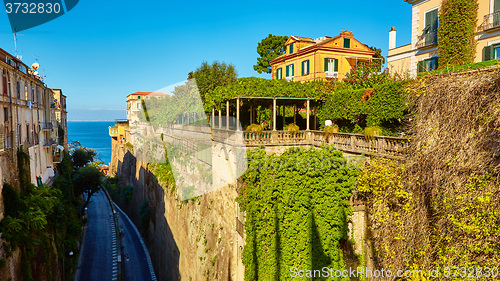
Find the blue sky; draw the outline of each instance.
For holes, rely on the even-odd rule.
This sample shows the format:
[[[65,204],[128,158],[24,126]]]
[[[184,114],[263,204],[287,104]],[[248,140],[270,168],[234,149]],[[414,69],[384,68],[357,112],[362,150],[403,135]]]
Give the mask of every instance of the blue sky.
[[[388,33],[392,25],[397,29],[397,46],[410,43],[411,6],[402,0],[371,1],[363,0],[339,1],[253,1],[249,2],[231,1],[155,1],[80,0],[79,4],[67,14],[53,21],[23,32],[18,37],[18,49],[26,64],[31,65],[37,55],[40,66],[39,72],[46,75],[48,87],[61,88],[68,99],[68,120],[112,120],[125,117],[125,96],[136,91],[153,91],[186,79],[189,72],[195,69],[204,61],[210,62],[217,60],[235,64],[239,77],[256,76],[270,79],[270,75],[260,75],[252,69],[257,57],[256,48],[258,42],[269,34],[282,35],[294,35],[314,38],[339,35],[341,29],[352,30],[356,39],[368,45],[381,48],[387,56]],[[0,12],[0,47],[13,54],[14,42],[6,12]]]

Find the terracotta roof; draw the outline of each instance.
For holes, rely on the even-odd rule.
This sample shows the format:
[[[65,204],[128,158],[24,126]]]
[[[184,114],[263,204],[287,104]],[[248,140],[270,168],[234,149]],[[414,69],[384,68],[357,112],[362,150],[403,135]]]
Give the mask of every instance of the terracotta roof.
[[[131,94],[130,94],[126,97],[134,96],[132,95],[145,96],[149,95],[154,96],[162,96],[167,94],[156,92],[136,92]]]
[[[294,36],[290,36],[293,38],[298,41],[312,42],[313,44],[315,41],[315,40],[311,38],[306,37]]]
[[[286,53],[270,61],[272,65],[274,61],[277,61],[286,57],[297,56],[298,53],[302,53],[310,49],[318,49],[322,45],[335,40],[341,37],[353,39],[357,41],[353,36],[353,33],[347,30],[345,31],[342,30],[340,34],[334,37],[328,36],[320,37],[315,39],[307,38],[308,37],[291,36],[289,37],[296,40],[304,42],[310,42],[314,44],[306,46],[300,49],[296,52],[292,54],[288,54]],[[364,51],[357,50],[357,52],[363,52],[375,54],[372,50],[368,50]],[[344,49],[339,47],[340,48],[334,48],[340,50]],[[350,49],[349,52],[353,52]]]

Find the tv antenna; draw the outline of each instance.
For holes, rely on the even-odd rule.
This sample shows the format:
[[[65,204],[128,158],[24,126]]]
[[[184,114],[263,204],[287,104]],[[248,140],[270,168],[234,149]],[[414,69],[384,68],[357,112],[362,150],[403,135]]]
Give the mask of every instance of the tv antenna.
[[[14,49],[15,57],[18,58],[20,60],[22,60],[22,56],[20,55],[17,54],[21,52],[19,50],[18,52],[17,45],[18,40],[17,35],[22,36],[22,34],[18,34],[17,32],[14,32],[14,37],[15,51]]]

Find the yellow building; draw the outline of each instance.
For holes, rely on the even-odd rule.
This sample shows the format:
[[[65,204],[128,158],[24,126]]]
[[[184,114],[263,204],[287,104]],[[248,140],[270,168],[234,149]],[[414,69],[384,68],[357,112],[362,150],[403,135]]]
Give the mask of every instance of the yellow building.
[[[411,43],[407,45],[396,48],[396,31],[394,27],[389,31],[389,42],[388,65],[391,72],[408,73],[413,76],[420,72],[429,71],[437,68],[439,61],[437,32],[439,27],[439,19],[438,15],[442,0],[404,0],[408,3],[412,5],[412,28]],[[477,43],[476,53],[474,62],[480,62],[500,58],[500,1],[496,0],[478,0],[479,6],[478,12],[477,29],[475,37]]]
[[[286,52],[281,56],[271,61],[273,79],[285,79],[288,81],[303,81],[331,79],[337,79],[342,80],[358,62],[370,62],[374,60],[373,56],[375,52],[354,38],[352,32],[348,31],[342,31],[339,36],[331,37],[321,37],[316,39],[294,36],[289,37],[286,43]]]
[[[130,131],[129,124],[128,120],[116,120],[114,126],[109,127],[109,134],[112,138],[112,141],[116,142],[120,145],[124,145],[127,141],[128,138],[129,140]]]
[[[134,124],[139,122],[139,112],[143,111],[142,106],[142,102],[153,97],[157,98],[167,95],[163,93],[151,92],[137,92],[131,94],[126,97],[127,109],[127,121],[128,119],[131,124]]]

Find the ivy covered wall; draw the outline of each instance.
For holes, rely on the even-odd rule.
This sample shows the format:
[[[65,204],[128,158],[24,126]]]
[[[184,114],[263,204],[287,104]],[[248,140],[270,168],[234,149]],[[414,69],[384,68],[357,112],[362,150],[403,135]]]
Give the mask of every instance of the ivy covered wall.
[[[349,203],[349,198],[354,187],[358,173],[358,168],[347,164],[341,152],[331,147],[318,149],[291,148],[280,156],[266,154],[264,150],[254,150],[249,152],[249,168],[243,177],[245,183],[237,200],[246,213],[245,230],[247,243],[243,251],[243,262],[245,266],[245,280],[290,280],[290,268],[294,267],[300,270],[320,270],[324,267],[343,270],[347,267],[341,246],[345,243],[349,243],[347,235],[347,225],[348,217],[352,212]]]

